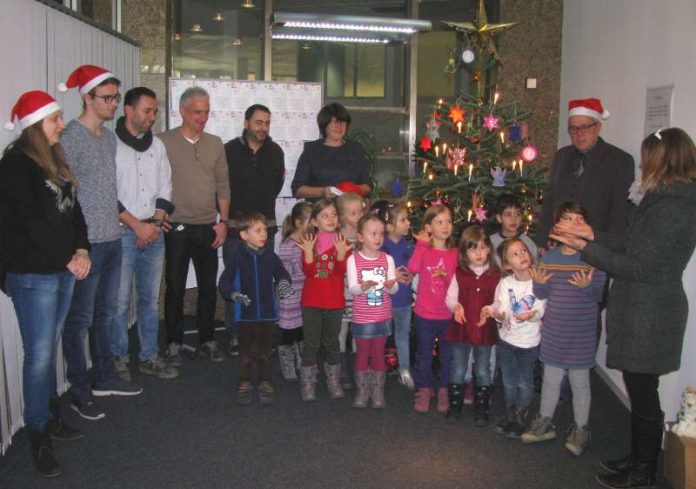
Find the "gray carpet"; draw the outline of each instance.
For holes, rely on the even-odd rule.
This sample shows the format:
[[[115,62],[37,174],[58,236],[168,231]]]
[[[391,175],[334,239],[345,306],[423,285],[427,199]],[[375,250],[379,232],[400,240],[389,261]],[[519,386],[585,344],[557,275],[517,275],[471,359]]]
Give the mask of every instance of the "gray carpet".
[[[67,419],[86,433],[85,440],[55,444],[63,475],[49,482],[37,476],[29,459],[26,433],[18,432],[7,454],[0,458],[0,488],[69,488],[73,489],[178,488],[485,488],[584,489],[598,487],[593,480],[601,457],[621,455],[627,444],[628,412],[595,374],[592,379],[593,401],[590,425],[594,436],[587,452],[578,458],[563,448],[563,435],[572,418],[570,402],[562,403],[556,413],[558,439],[528,446],[493,434],[492,426],[502,413],[502,389],[496,389],[491,427],[479,429],[473,426],[473,408],[467,405],[461,424],[448,425],[431,404],[431,412],[421,416],[412,411],[411,393],[389,376],[387,386],[388,408],[382,411],[351,409],[350,400],[330,401],[324,386],[318,389],[319,402],[308,405],[301,403],[297,384],[284,383],[276,370],[276,403],[272,406],[237,407],[235,403],[236,358],[216,365],[203,360],[185,361],[180,379],[169,381],[141,377],[145,392],[138,397],[100,399],[108,417],[95,423],[80,419],[63,403]],[[670,486],[661,480],[663,489]]]

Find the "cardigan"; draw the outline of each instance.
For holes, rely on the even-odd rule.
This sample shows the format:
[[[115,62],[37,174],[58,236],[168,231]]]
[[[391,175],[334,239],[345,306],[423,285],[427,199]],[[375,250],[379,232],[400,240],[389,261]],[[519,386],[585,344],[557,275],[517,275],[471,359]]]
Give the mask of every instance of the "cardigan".
[[[595,232],[595,242],[589,242],[581,254],[582,259],[611,275],[614,280],[607,301],[607,367],[636,373],[663,374],[679,369],[683,339],[688,312],[688,304],[682,282],[682,275],[696,247],[696,182],[682,183],[647,193],[636,210],[625,236],[604,232]]]
[[[480,346],[489,346],[494,345],[498,342],[498,338],[496,321],[489,317],[483,325],[478,326],[481,309],[494,301],[495,291],[500,279],[500,272],[490,267],[479,276],[468,267],[463,268],[458,267],[450,285],[447,296],[447,304],[451,311],[457,302],[464,307],[466,322],[461,324],[452,319],[445,335],[445,340],[449,342],[470,344]]]

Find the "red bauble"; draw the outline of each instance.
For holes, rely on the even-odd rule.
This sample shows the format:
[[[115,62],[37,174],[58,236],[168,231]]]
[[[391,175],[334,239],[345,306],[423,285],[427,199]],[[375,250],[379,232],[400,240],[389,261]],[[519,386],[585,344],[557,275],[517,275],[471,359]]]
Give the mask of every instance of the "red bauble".
[[[395,370],[398,366],[398,358],[397,353],[395,348],[386,348],[385,351],[385,361],[386,365],[389,370]]]

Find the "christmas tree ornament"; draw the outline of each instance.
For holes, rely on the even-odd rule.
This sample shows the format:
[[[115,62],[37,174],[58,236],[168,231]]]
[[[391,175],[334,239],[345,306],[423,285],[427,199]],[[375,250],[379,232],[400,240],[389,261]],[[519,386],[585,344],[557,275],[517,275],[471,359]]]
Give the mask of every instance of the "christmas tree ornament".
[[[526,145],[521,151],[520,155],[522,158],[522,160],[528,163],[535,161],[538,156],[538,151],[536,147],[531,145]]]
[[[439,122],[434,118],[430,118],[426,125],[427,131],[426,129],[427,135],[431,140],[431,141],[435,141],[440,138],[439,131]]]
[[[463,62],[467,64],[471,64],[475,59],[475,53],[473,49],[469,48],[465,48],[462,52],[461,58]]]
[[[420,148],[425,152],[432,148],[432,141],[430,137],[426,135],[420,140]]]
[[[522,127],[517,123],[516,123],[509,127],[508,132],[508,138],[510,142],[515,143],[519,142],[522,138]]]
[[[403,186],[398,177],[397,177],[392,184],[391,189],[391,193],[393,197],[401,197],[403,194]]]
[[[467,149],[460,147],[451,147],[447,153],[446,164],[448,169],[453,169],[454,167],[463,165],[466,155]]]
[[[499,128],[500,122],[500,118],[492,114],[490,114],[484,117],[484,119],[483,126],[490,131],[493,131]]]
[[[448,117],[452,120],[453,125],[455,125],[459,122],[464,122],[465,111],[461,107],[455,106],[454,106],[450,108],[450,109]]]
[[[450,205],[451,201],[448,195],[444,195],[446,196],[442,197],[441,201],[443,205],[448,206]]]
[[[478,135],[474,134],[472,135],[471,135],[469,139],[472,144],[479,144],[481,139]]]
[[[491,171],[491,176],[493,179],[492,187],[505,187],[505,178],[507,171],[496,165]]]
[[[475,71],[472,75],[472,80],[476,83],[478,83],[481,79],[481,74],[479,71]]]
[[[544,198],[543,191],[539,190],[538,190],[536,194],[536,199],[537,203],[542,204],[543,204]]]
[[[487,211],[488,210],[483,207],[476,207],[474,211],[475,216],[476,220],[482,223],[487,219]]]

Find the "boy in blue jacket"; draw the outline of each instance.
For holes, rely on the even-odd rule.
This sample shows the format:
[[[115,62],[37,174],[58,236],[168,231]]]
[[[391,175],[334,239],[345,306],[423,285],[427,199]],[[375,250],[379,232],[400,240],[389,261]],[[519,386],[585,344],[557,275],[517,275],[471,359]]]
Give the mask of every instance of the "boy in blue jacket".
[[[261,404],[271,404],[273,400],[273,387],[271,381],[271,366],[270,359],[275,328],[278,317],[278,304],[277,297],[284,298],[292,294],[291,278],[279,258],[270,247],[265,247],[268,237],[266,219],[262,213],[248,212],[239,216],[237,220],[240,237],[243,243],[236,252],[225,258],[225,269],[219,281],[219,287],[224,298],[235,303],[235,316],[238,327],[237,331],[240,355],[239,374],[238,405],[251,405],[253,388],[252,383],[252,366],[256,363],[259,376],[259,399]]]

